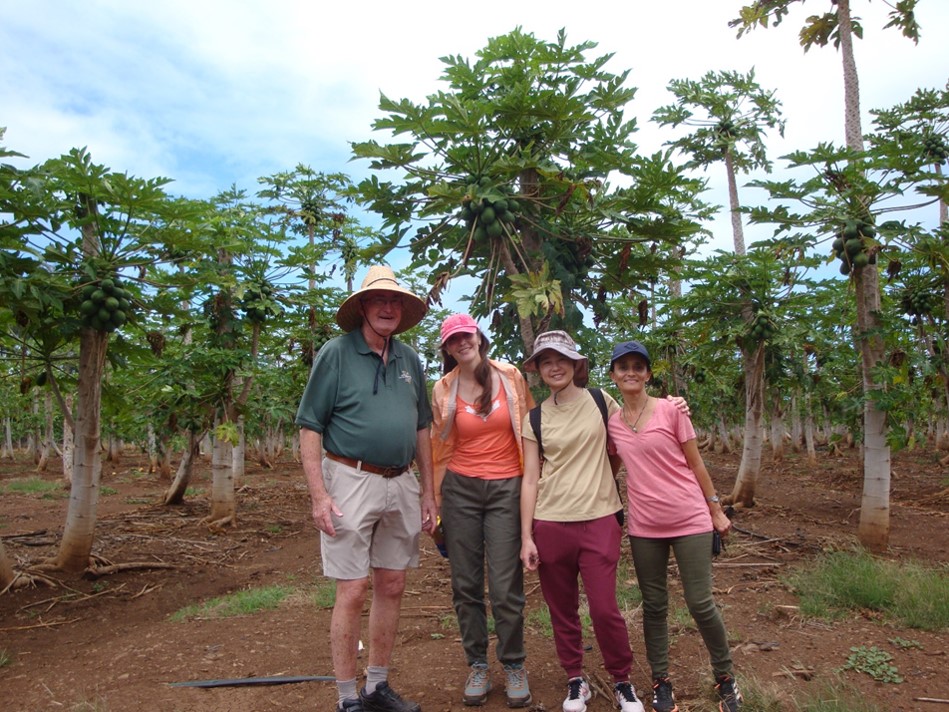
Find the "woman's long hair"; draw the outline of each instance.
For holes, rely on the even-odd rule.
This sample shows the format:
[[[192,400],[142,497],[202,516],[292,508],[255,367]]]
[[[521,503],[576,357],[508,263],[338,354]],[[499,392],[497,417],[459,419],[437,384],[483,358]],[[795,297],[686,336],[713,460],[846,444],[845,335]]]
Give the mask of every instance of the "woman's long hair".
[[[484,416],[490,415],[492,408],[492,380],[491,367],[487,354],[490,344],[486,336],[480,330],[476,333],[480,336],[479,351],[480,361],[474,372],[476,382],[481,388],[481,394],[478,400],[478,414]],[[443,359],[443,374],[448,374],[459,364],[442,346],[441,351]]]

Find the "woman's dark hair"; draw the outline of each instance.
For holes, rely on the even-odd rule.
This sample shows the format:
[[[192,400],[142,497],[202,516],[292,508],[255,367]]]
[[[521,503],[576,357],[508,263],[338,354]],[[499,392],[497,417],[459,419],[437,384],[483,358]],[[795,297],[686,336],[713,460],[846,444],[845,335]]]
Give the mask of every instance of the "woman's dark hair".
[[[479,330],[480,341],[479,348],[480,362],[476,368],[474,373],[476,381],[482,390],[478,403],[478,414],[484,416],[490,415],[492,406],[492,390],[491,367],[487,355],[490,343],[483,333]],[[443,359],[443,374],[449,374],[457,365],[457,361],[446,352],[443,345],[441,351]]]

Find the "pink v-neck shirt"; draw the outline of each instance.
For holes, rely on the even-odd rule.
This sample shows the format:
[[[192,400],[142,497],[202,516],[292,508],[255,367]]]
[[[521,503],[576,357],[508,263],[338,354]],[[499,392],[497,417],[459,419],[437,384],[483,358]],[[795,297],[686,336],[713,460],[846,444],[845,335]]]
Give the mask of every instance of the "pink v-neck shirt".
[[[691,420],[665,399],[657,399],[652,417],[634,433],[617,412],[609,419],[608,428],[611,450],[620,455],[627,473],[627,495],[629,514],[627,518],[627,530],[630,535],[648,538],[668,538],[709,532],[713,528],[707,503],[695,475],[687,463],[681,444],[696,437]]]

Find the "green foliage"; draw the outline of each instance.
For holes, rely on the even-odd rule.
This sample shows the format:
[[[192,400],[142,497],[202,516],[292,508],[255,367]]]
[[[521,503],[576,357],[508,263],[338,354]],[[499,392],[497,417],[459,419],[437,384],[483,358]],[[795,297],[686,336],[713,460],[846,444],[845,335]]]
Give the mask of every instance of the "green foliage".
[[[904,681],[897,668],[891,664],[893,657],[888,653],[876,647],[857,646],[850,648],[851,653],[842,669],[865,673],[878,682],[897,684]]]
[[[530,627],[537,631],[546,638],[553,638],[553,630],[549,610],[545,604],[529,612],[525,619],[525,623]]]
[[[865,552],[832,552],[822,556],[811,565],[803,567],[790,576],[788,581],[801,600],[801,611],[806,615],[820,617],[837,617],[848,611],[867,610],[881,613],[901,625],[928,630],[941,630],[949,627],[949,573],[940,568],[927,568],[915,562],[894,562],[877,559]]]
[[[0,668],[6,667],[13,664],[14,659],[12,654],[8,650],[4,649],[0,649]]]
[[[214,598],[199,604],[190,605],[177,611],[171,615],[170,619],[175,622],[196,619],[209,619],[251,615],[262,610],[272,610],[278,607],[283,600],[292,593],[292,588],[281,586],[271,586],[263,588],[243,590],[226,596]]]

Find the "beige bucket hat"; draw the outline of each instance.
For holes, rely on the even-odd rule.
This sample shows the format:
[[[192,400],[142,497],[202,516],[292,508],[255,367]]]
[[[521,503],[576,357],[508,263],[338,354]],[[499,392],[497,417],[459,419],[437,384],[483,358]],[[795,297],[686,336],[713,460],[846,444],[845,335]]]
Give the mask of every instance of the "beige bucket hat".
[[[535,338],[532,355],[523,364],[523,370],[530,372],[537,371],[537,360],[541,353],[547,350],[552,350],[561,354],[576,362],[574,377],[574,383],[582,387],[587,384],[589,370],[588,359],[580,354],[573,339],[564,331],[555,330],[542,333]]]
[[[336,314],[337,324],[347,333],[359,328],[363,319],[359,300],[374,292],[385,291],[398,293],[403,295],[402,319],[394,333],[399,334],[418,324],[423,318],[427,310],[426,302],[401,285],[397,280],[393,270],[388,265],[375,265],[370,267],[359,290],[355,291],[341,304]]]

